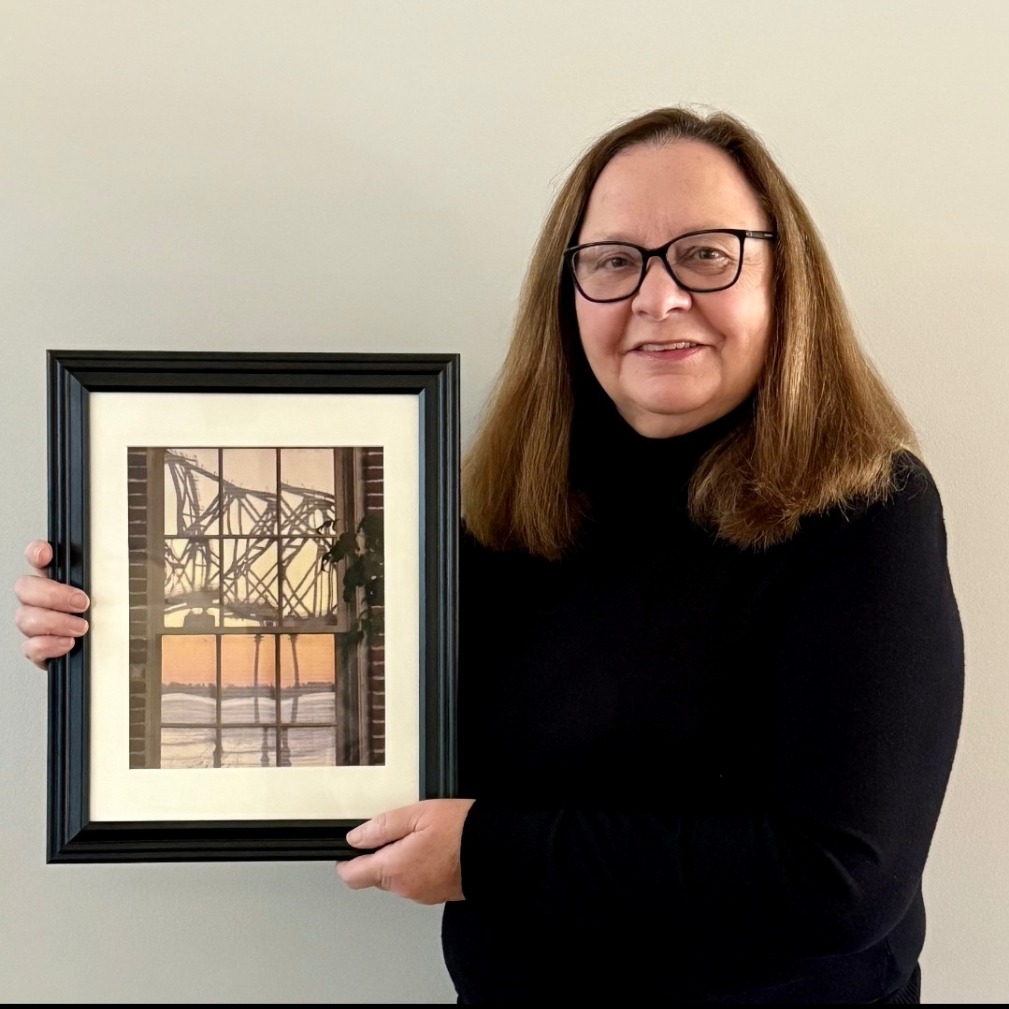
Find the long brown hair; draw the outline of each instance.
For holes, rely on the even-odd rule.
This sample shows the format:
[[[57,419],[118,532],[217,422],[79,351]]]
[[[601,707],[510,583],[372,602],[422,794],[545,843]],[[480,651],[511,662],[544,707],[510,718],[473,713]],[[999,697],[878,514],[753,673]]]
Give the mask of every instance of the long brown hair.
[[[868,502],[885,497],[893,485],[893,457],[899,450],[916,448],[908,421],[860,347],[824,245],[804,205],[753,130],[723,111],[704,116],[682,107],[655,109],[613,128],[591,145],[573,168],[551,208],[534,251],[523,286],[511,344],[483,422],[463,467],[463,505],[467,526],[480,541],[497,549],[516,548],[549,558],[559,557],[575,541],[583,514],[581,500],[570,484],[571,427],[574,408],[573,359],[580,352],[573,308],[573,289],[563,270],[562,254],[579,228],[591,190],[604,167],[617,153],[636,145],[692,140],[708,143],[732,156],[757,194],[776,232],[773,292],[774,330],[755,396],[752,422],[736,427],[704,455],[690,484],[690,516],[728,541],[744,547],[765,547],[789,538],[805,516],[858,500]]]

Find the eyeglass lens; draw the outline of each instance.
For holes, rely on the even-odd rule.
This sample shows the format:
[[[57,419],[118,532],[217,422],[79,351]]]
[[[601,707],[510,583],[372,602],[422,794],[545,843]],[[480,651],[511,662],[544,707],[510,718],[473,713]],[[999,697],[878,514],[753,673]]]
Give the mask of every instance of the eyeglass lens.
[[[711,291],[730,286],[739,274],[743,239],[738,234],[711,232],[682,237],[667,249],[666,259],[676,279],[683,287],[696,292]],[[619,243],[598,243],[580,249],[571,261],[577,283],[586,297],[599,300],[615,300],[632,295],[643,278],[642,252],[636,247]]]

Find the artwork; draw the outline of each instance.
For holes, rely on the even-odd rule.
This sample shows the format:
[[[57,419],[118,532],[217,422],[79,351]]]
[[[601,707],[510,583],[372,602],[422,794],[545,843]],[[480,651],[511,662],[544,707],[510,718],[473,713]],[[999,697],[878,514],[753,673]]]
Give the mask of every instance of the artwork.
[[[171,768],[371,765],[384,763],[384,666],[383,447],[144,447],[127,449],[130,595],[130,759],[132,768]]]
[[[49,862],[352,857],[346,830],[387,807],[454,793],[455,560],[458,517],[457,358],[453,355],[130,354],[50,351],[50,537],[56,551],[53,576],[84,588],[92,598],[91,631],[66,658],[52,664],[50,687]]]

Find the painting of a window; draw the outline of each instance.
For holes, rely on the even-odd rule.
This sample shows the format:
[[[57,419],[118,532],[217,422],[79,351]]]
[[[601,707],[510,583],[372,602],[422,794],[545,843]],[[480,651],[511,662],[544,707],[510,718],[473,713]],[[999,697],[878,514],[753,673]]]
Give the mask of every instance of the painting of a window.
[[[386,761],[383,604],[383,449],[376,447],[177,447],[129,447],[127,480],[130,590],[130,768],[198,768],[381,765]]]

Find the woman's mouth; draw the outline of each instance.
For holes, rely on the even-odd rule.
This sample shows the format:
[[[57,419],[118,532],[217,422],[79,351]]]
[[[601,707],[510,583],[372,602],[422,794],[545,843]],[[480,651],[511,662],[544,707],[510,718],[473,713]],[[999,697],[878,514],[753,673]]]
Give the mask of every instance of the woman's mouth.
[[[689,341],[675,341],[660,343],[644,343],[633,348],[632,354],[660,360],[681,360],[702,349],[705,345]]]

